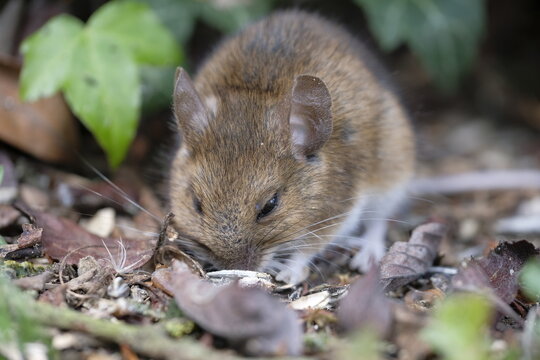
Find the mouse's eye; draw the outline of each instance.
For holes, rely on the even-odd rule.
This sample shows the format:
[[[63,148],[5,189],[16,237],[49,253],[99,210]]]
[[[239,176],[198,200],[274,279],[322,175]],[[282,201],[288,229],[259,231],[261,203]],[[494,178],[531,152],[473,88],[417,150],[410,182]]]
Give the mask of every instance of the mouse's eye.
[[[260,211],[257,216],[257,220],[258,220],[268,215],[277,207],[279,200],[278,194],[276,192],[270,200],[268,200]]]
[[[193,200],[193,204],[194,208],[198,214],[202,214],[203,212],[201,201],[196,197],[194,195]]]

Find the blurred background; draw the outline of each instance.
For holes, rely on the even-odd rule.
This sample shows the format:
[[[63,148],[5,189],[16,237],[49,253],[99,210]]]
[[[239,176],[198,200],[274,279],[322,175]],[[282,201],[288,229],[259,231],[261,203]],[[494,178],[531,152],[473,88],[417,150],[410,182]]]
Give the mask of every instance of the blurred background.
[[[537,20],[540,13],[540,3],[533,0],[506,1],[500,0],[333,0],[140,0],[173,38],[178,54],[165,64],[154,61],[136,63],[140,90],[140,103],[133,112],[134,121],[125,127],[137,129],[130,147],[131,138],[122,140],[128,153],[124,164],[143,169],[152,177],[163,175],[163,159],[174,139],[169,123],[171,119],[170,103],[175,66],[181,65],[193,74],[201,62],[223,38],[249,23],[279,9],[298,8],[314,12],[343,25],[365,42],[391,73],[401,98],[408,108],[417,129],[421,174],[435,174],[485,168],[538,168],[540,161],[540,143],[537,139],[540,128],[540,27]],[[98,168],[108,171],[104,147],[113,168],[121,162],[124,154],[106,143],[117,142],[114,138],[106,139],[92,123],[91,115],[82,111],[67,85],[48,85],[31,80],[40,77],[32,75],[54,73],[54,56],[62,51],[62,37],[48,43],[42,39],[28,41],[25,57],[23,41],[61,14],[68,14],[92,25],[92,16],[104,18],[96,13],[111,3],[106,1],[32,0],[0,0],[0,146],[81,173],[88,172],[67,149],[75,147]],[[111,23],[129,23],[131,13],[124,10],[110,10]],[[51,88],[67,95],[67,104],[61,96],[52,96]],[[36,102],[22,102],[18,94],[27,100],[42,99]],[[140,44],[152,51],[152,43]]]

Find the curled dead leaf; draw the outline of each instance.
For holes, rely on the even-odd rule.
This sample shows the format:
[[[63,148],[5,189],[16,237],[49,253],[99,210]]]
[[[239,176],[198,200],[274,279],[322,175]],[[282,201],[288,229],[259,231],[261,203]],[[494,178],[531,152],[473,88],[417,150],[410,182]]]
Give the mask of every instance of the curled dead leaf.
[[[172,268],[162,268],[153,273],[152,280],[158,286],[174,296],[176,302],[185,314],[203,328],[213,334],[226,338],[230,343],[241,351],[249,355],[297,355],[301,353],[302,343],[302,332],[299,321],[295,313],[263,290],[256,288],[243,288],[234,283],[223,286],[217,286],[209,282],[202,280],[191,272],[187,265],[177,260],[172,260]]]
[[[19,248],[25,248],[34,246],[40,243],[43,229],[36,226],[32,224],[22,224],[23,233],[19,237],[17,241]]]
[[[433,222],[418,226],[413,232],[410,238],[409,242],[397,242],[392,245],[388,252],[381,261],[381,282],[385,291],[393,291],[417,279],[423,275],[432,264],[436,257],[441,242],[446,235],[447,231],[447,226],[441,223]]]

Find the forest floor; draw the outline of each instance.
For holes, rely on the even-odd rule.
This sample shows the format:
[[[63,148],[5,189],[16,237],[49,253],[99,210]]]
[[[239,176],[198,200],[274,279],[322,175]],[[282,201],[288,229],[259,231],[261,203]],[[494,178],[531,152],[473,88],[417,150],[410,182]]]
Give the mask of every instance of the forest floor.
[[[294,355],[317,358],[348,359],[358,358],[431,359],[533,358],[540,355],[538,307],[523,294],[520,271],[529,258],[539,258],[540,234],[540,190],[536,189],[483,190],[466,178],[465,189],[453,194],[411,194],[407,207],[390,222],[389,245],[394,243],[378,269],[362,275],[348,269],[347,262],[356,250],[330,249],[317,263],[316,269],[304,283],[294,286],[281,285],[265,274],[231,272],[206,274],[196,262],[170,244],[175,235],[157,197],[132,168],[121,169],[110,181],[94,176],[93,180],[51,167],[7,149],[0,152],[3,175],[0,202],[0,272],[12,280],[0,280],[0,359],[41,359],[45,353],[63,359],[140,359],[151,358],[182,359],[233,359],[244,354],[253,356]],[[491,169],[540,169],[540,144],[537,133],[525,127],[508,126],[455,110],[430,113],[430,120],[417,123],[419,154],[418,178]]]

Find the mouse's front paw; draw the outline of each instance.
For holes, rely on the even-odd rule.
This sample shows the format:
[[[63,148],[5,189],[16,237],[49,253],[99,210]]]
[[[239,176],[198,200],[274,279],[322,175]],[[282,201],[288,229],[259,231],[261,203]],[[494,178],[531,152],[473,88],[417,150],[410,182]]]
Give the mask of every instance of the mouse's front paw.
[[[364,273],[370,270],[373,265],[377,265],[384,255],[385,253],[385,246],[383,241],[372,240],[372,241],[362,241],[362,247],[358,253],[352,258],[349,264],[351,268],[359,271]]]
[[[300,266],[296,266],[292,264],[287,264],[288,266],[287,268],[280,271],[275,277],[276,280],[289,284],[293,284],[295,285],[300,283],[308,277],[309,273],[309,269],[304,265]]]

